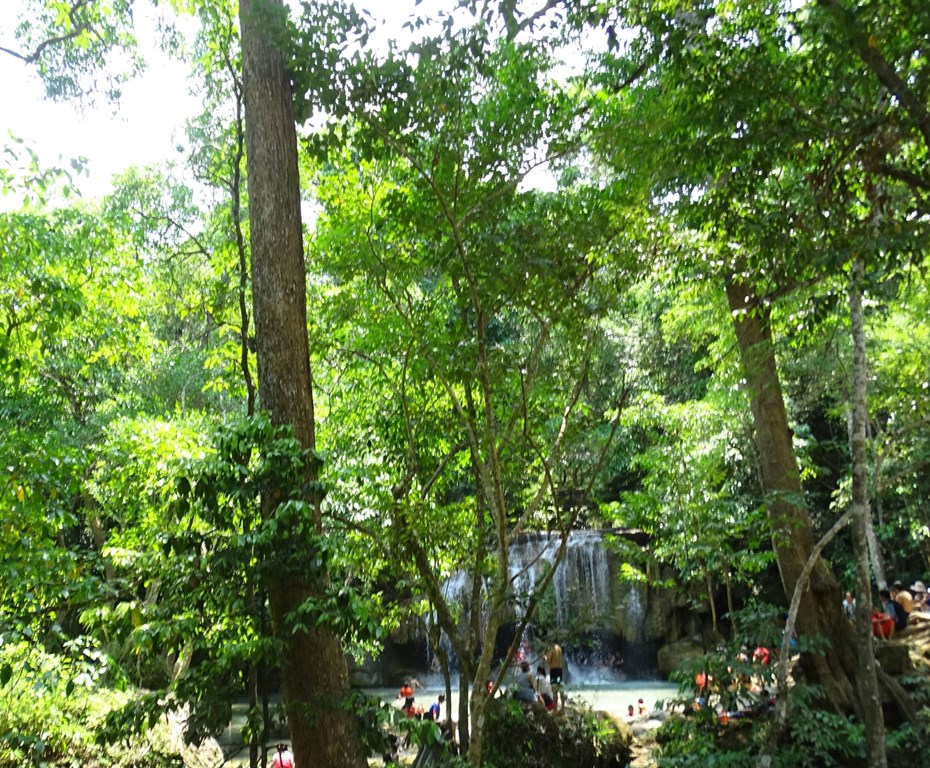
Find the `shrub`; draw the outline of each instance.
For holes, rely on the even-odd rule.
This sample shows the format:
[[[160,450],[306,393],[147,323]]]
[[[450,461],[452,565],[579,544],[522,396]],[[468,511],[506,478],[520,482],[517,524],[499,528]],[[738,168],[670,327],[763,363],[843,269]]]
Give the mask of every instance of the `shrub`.
[[[498,698],[489,703],[486,715],[483,752],[485,764],[491,768],[524,768],[527,764],[538,768],[561,768],[567,764],[577,768],[620,768],[630,762],[632,734],[628,726],[623,722],[581,706],[572,706],[559,714],[548,712],[539,706],[523,705],[509,698]]]
[[[0,768],[39,765],[49,768],[177,768],[185,764],[184,755],[192,750],[179,742],[177,722],[161,716],[155,726],[113,745],[102,744],[100,740],[108,715],[135,700],[133,694],[108,688],[107,660],[92,643],[82,640],[69,643],[65,654],[50,654],[24,642],[0,644]]]

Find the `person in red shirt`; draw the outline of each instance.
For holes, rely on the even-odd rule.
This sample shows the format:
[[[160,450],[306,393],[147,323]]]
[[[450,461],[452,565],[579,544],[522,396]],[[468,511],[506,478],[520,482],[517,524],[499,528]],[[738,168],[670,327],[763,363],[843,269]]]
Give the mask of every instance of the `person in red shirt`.
[[[894,619],[887,614],[873,607],[872,616],[873,634],[877,637],[883,639],[893,639],[895,632],[895,624]]]

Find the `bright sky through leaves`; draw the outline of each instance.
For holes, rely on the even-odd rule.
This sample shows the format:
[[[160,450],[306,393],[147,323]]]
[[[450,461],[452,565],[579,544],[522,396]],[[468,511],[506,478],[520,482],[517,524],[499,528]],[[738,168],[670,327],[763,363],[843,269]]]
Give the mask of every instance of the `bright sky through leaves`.
[[[183,136],[183,122],[200,108],[200,102],[190,95],[187,82],[188,68],[183,63],[171,60],[156,50],[151,8],[140,3],[135,13],[137,30],[148,65],[146,71],[126,85],[119,103],[111,106],[101,99],[99,104],[84,108],[81,104],[52,102],[45,99],[41,82],[29,65],[8,54],[0,53],[0,97],[4,106],[0,114],[0,135],[3,145],[10,144],[9,134],[24,140],[37,151],[43,165],[68,165],[72,158],[87,157],[87,175],[77,181],[84,196],[94,197],[109,192],[111,177],[132,165],[142,166],[170,159],[179,159],[177,147]],[[356,5],[370,11],[372,20],[382,26],[385,34],[371,42],[382,45],[389,37],[402,38],[406,35],[402,25],[414,12],[428,15],[449,4],[449,0],[434,0],[417,4],[412,0],[363,0]],[[18,17],[25,5],[22,0],[5,0],[0,6],[0,46],[14,50],[20,49],[13,33]],[[0,200],[0,206],[7,207],[11,203]]]

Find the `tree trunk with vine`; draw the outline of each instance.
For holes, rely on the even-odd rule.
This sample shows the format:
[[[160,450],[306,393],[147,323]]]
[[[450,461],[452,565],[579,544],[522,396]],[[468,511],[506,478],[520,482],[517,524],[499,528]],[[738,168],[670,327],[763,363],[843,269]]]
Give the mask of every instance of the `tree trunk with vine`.
[[[726,282],[726,291],[748,389],[760,461],[761,478],[773,544],[785,594],[791,597],[813,547],[813,535],[792,440],[792,434],[784,402],[771,332],[769,310],[749,284],[734,277]],[[801,667],[808,682],[822,685],[824,704],[839,711],[858,711],[860,706],[853,682],[859,674],[858,654],[852,631],[843,616],[839,584],[823,560],[819,560],[812,572],[798,610],[798,631],[809,638],[819,638],[829,643],[825,651],[802,653]]]
[[[291,89],[283,52],[275,43],[282,38],[286,10],[280,0],[241,0],[239,17],[242,43],[242,80],[245,108],[252,270],[253,305],[260,400],[274,423],[291,425],[303,448],[314,448],[314,412],[307,329],[306,293],[296,135]],[[284,700],[296,763],[303,768],[359,768],[366,765],[353,713],[342,705],[350,691],[345,657],[338,636],[326,625],[294,630],[289,616],[307,600],[320,597],[328,587],[327,573],[310,576],[284,568],[270,579],[268,592],[274,632],[283,645],[282,667]],[[265,519],[275,514],[277,501],[271,491],[262,496],[262,513]],[[317,504],[310,523],[319,532],[323,526]]]

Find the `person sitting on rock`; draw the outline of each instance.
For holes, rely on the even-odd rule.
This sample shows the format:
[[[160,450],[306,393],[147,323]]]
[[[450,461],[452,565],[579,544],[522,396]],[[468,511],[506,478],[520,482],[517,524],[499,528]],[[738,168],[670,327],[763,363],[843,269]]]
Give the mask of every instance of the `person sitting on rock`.
[[[856,605],[856,601],[851,591],[846,591],[844,600],[842,601],[842,605],[844,612],[849,620],[852,621],[855,619]]]
[[[400,744],[397,735],[393,734],[389,734],[387,738],[387,748],[383,754],[383,761],[385,766],[399,763],[399,754]]]
[[[534,685],[535,681],[530,671],[530,665],[526,662],[522,662],[520,666],[520,671],[516,678],[513,688],[512,695],[515,700],[530,703],[535,703],[538,699],[537,693]]]
[[[887,589],[879,590],[879,594],[886,614],[887,614],[894,620],[896,632],[900,631],[906,627],[908,619],[908,615],[902,604],[893,599],[891,592]]]
[[[900,581],[895,581],[890,591],[893,600],[899,603],[908,615],[913,611],[914,605],[914,599],[910,592],[905,589]]]
[[[918,580],[909,588],[914,597],[914,611],[926,612],[930,610],[930,596],[926,587],[923,581]]]
[[[545,707],[549,711],[555,709],[556,703],[554,699],[551,684],[544,665],[539,665],[536,670],[535,689]]]
[[[890,616],[879,608],[874,607],[871,615],[873,630],[873,635],[878,638],[888,640],[893,639],[895,632],[895,623],[894,618]]]

